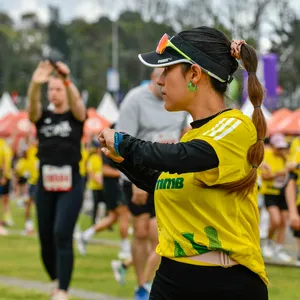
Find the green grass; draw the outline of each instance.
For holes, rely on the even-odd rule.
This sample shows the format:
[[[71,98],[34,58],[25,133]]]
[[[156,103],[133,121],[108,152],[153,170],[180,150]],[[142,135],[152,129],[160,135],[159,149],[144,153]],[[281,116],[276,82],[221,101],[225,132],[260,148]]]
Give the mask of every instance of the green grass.
[[[300,300],[299,284],[300,272],[300,268],[280,267],[271,266],[267,266],[267,274],[269,278],[270,282],[269,289],[269,294],[270,300]]]
[[[132,298],[134,288],[136,283],[134,273],[132,269],[128,270],[127,282],[125,286],[118,285],[115,281],[111,270],[110,263],[112,259],[116,259],[119,248],[93,244],[88,246],[88,256],[82,257],[76,253],[75,269],[73,274],[72,287],[126,298]],[[43,269],[39,256],[39,249],[37,237],[26,237],[15,234],[4,237],[0,237],[0,252],[1,256],[0,271],[0,275],[44,282],[48,282],[48,279]],[[269,290],[270,300],[300,300],[300,295],[298,283],[300,276],[300,269],[284,267],[267,266],[267,273],[270,280]],[[0,285],[0,299],[10,300],[11,299],[48,299],[40,294],[30,291],[6,287]],[[14,229],[21,229],[23,226],[23,210],[19,209],[14,206],[13,210],[16,223]],[[97,235],[98,238],[113,239],[118,239],[118,229],[116,225],[113,232],[104,232]],[[88,228],[90,221],[88,217],[82,216],[80,222],[83,228]]]
[[[34,300],[49,300],[49,296],[45,294],[34,291],[34,290],[17,288],[13,287],[7,287],[0,284],[0,300],[25,300],[23,299],[29,300],[27,299]],[[80,298],[71,297],[70,299],[73,300],[80,300]]]
[[[81,257],[75,249],[75,266],[72,279],[72,287],[111,295],[125,298],[132,297],[135,285],[135,277],[132,267],[128,272],[126,279],[127,281],[125,286],[121,286],[115,281],[111,267],[111,260],[116,259],[119,249],[118,247],[112,247],[92,244],[87,247],[88,252],[87,256]],[[12,203],[13,217],[15,224],[12,230],[15,233],[4,237],[0,235],[0,250],[1,256],[0,271],[0,275],[8,276],[31,280],[37,280],[43,282],[48,282],[48,278],[42,266],[39,254],[39,246],[37,236],[27,237],[16,234],[24,227],[24,211]],[[118,228],[116,225],[113,232],[107,231],[97,234],[97,238],[114,240],[118,240]],[[80,218],[80,225],[82,229],[86,229],[90,224],[90,217],[83,215]]]

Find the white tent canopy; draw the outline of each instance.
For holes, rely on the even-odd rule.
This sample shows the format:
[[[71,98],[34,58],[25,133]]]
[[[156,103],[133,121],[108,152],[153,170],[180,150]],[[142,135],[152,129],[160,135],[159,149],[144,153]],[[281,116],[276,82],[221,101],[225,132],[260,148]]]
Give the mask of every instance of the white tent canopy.
[[[106,92],[103,97],[101,102],[96,110],[97,114],[98,114],[106,119],[112,124],[116,123],[118,121],[119,117],[119,110],[113,98],[110,93]]]
[[[10,97],[9,93],[5,92],[2,96],[2,97],[0,101],[0,119],[9,114],[16,114],[20,111],[18,109],[13,102],[11,97]]]
[[[254,107],[248,97],[247,99],[243,105],[240,110],[246,115],[251,118],[254,110]],[[264,105],[261,105],[261,108],[267,122],[270,119],[272,114],[268,111]]]

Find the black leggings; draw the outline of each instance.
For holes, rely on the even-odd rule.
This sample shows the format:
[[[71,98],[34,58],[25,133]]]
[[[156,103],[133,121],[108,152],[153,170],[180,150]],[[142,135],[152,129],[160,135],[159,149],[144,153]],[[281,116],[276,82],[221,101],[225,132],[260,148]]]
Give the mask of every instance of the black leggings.
[[[268,292],[265,284],[258,275],[241,265],[237,265],[230,268],[197,266],[177,262],[163,257],[161,263],[155,277],[150,295],[150,300],[220,300],[268,300]]]
[[[40,179],[38,183],[36,193],[36,206],[38,222],[39,236],[41,248],[41,254],[44,266],[49,275],[52,280],[58,279],[59,283],[59,289],[67,290],[71,279],[74,258],[72,241],[73,243],[73,232],[83,201],[83,192],[82,177],[78,174],[73,175],[73,186],[71,191],[67,192],[48,192],[44,190]]]

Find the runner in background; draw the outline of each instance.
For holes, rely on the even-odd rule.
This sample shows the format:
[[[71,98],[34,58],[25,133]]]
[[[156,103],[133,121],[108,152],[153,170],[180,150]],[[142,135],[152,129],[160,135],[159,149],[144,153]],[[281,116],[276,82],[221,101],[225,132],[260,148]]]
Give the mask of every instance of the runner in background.
[[[34,223],[32,219],[31,213],[32,205],[33,205],[35,201],[36,191],[36,187],[39,176],[39,160],[37,157],[37,150],[38,152],[37,144],[38,144],[36,139],[35,139],[31,141],[27,151],[27,164],[29,175],[28,182],[29,188],[28,186],[28,191],[29,197],[27,203],[26,201],[25,210],[25,234],[28,235],[32,235],[34,232]]]
[[[83,201],[83,191],[82,178],[79,172],[79,162],[81,158],[81,143],[84,122],[86,118],[86,110],[78,90],[70,78],[70,69],[61,62],[53,64],[48,61],[41,61],[34,72],[30,84],[28,91],[29,105],[28,110],[30,120],[37,126],[38,148],[38,157],[40,162],[39,177],[36,189],[36,206],[38,222],[39,237],[41,248],[41,257],[46,270],[52,282],[53,287],[51,294],[51,300],[67,300],[74,262],[73,243],[73,232]],[[41,102],[41,86],[48,82],[47,97],[54,107],[53,111],[43,109]]]
[[[5,226],[12,227],[14,224],[12,216],[10,209],[10,191],[11,187],[12,171],[12,166],[13,152],[8,142],[1,139],[0,143],[0,147],[3,147],[4,162],[3,169],[4,183],[1,188],[0,194],[0,198],[3,204],[3,211],[4,213],[3,218],[3,222]]]
[[[7,179],[7,165],[8,167],[6,148],[6,143],[4,139],[0,139],[0,199],[2,203],[4,196],[5,197],[9,192],[9,183]],[[0,235],[7,235],[8,233],[4,226],[3,225],[4,221],[3,224],[1,221],[0,226]],[[3,218],[4,220],[4,216],[3,214]]]
[[[289,158],[289,162],[287,163],[287,167],[289,171],[289,177],[288,182],[285,193],[286,197],[286,201],[288,206],[289,214],[290,226],[292,227],[294,234],[295,239],[296,237],[297,247],[298,251],[296,259],[296,265],[300,267],[300,154],[299,139],[298,137],[291,143],[291,152]]]
[[[268,238],[262,248],[263,255],[267,258],[275,258],[284,262],[289,262],[293,259],[288,255],[284,249],[285,236],[286,232],[286,227],[288,215],[288,209],[285,197],[285,189],[288,178],[288,171],[286,167],[288,152],[288,146],[283,135],[281,134],[275,134],[270,137],[270,143],[271,149],[266,152],[264,158],[263,165],[267,165],[269,169],[264,168],[261,170],[262,184],[260,192],[264,197],[265,205],[269,214],[269,227]],[[272,241],[276,232],[276,242]]]
[[[87,181],[86,188],[92,191],[93,204],[92,215],[92,224],[96,223],[98,218],[99,204],[105,204],[103,189],[103,164],[101,150],[99,142],[95,140],[92,140],[90,149],[89,150],[90,155],[87,159]]]
[[[124,259],[131,259],[130,244],[128,237],[128,233],[129,221],[130,215],[125,197],[123,191],[119,182],[120,175],[120,171],[114,167],[114,165],[110,159],[103,155],[103,177],[104,197],[108,213],[106,217],[99,222],[84,231],[82,235],[77,244],[79,252],[83,255],[86,253],[85,247],[88,242],[95,234],[104,230],[108,228],[114,224],[118,221],[121,240],[121,249],[119,255]],[[100,144],[96,147],[100,148]]]

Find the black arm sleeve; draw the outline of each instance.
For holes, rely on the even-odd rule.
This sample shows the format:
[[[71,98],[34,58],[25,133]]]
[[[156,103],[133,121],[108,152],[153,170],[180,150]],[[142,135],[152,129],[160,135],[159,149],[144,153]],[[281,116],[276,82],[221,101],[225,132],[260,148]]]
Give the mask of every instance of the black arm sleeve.
[[[120,164],[115,163],[115,166],[123,173],[129,178],[129,180],[139,188],[153,194],[155,189],[156,183],[157,180],[161,172],[156,170],[150,169],[146,167],[139,166],[135,166],[125,161]]]
[[[119,151],[122,157],[129,163],[135,166],[141,166],[146,167],[149,169],[174,173],[184,173],[205,171],[217,167],[219,163],[219,161],[216,153],[212,146],[205,141],[197,139],[187,142],[182,142],[175,144],[165,144],[146,142],[132,137],[128,135],[125,135],[122,141],[119,145]]]
[[[292,179],[290,180],[295,180],[295,182],[298,178],[298,175],[297,174],[293,172],[289,172],[289,180]]]

